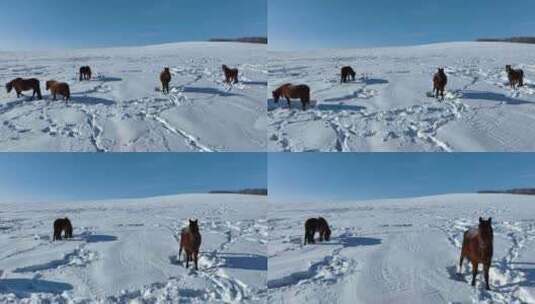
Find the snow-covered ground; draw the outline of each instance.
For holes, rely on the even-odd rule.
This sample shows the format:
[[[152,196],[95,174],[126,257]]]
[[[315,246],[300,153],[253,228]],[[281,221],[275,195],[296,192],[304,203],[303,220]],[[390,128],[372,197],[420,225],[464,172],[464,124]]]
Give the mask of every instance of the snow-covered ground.
[[[2,204],[0,210],[0,280],[0,303],[204,303],[208,302],[225,303],[257,303],[266,301],[267,243],[267,198],[260,196],[221,194],[199,194],[149,198],[81,203],[27,204]],[[199,220],[202,241],[198,272],[177,262],[178,246],[176,238],[178,233],[192,216]],[[74,239],[51,242],[52,224],[55,219],[68,215],[74,226]]]
[[[0,92],[0,150],[5,151],[265,151],[267,121],[265,104],[267,81],[267,54],[265,45],[239,43],[220,43],[200,42],[196,43],[178,43],[152,46],[45,52],[17,53],[6,52],[0,53],[0,83],[4,84],[17,77],[40,79],[44,100],[30,101],[31,92],[25,92],[26,97],[16,98],[15,91],[8,95],[4,87]],[[67,82],[71,87],[72,102],[68,105],[61,101],[52,101],[49,92],[45,92],[45,82],[51,79]],[[231,87],[223,83],[222,64],[239,68],[241,82]],[[159,76],[164,67],[169,67],[173,76],[170,95],[161,94]],[[79,82],[77,73],[81,65],[90,65],[95,76],[92,81]]]
[[[306,111],[300,111],[300,101],[292,103],[293,109],[288,111],[286,101],[275,105],[272,99],[268,99],[268,150],[273,151],[533,151],[535,147],[535,84],[535,46],[526,44],[459,42],[406,47],[391,47],[387,48],[322,50],[303,52],[270,52],[269,92],[285,82],[310,85],[314,108]],[[428,96],[432,89],[432,76],[438,67],[444,67],[448,77],[447,94],[445,100],[440,102]],[[525,74],[525,86],[515,91],[509,89],[505,67],[506,63],[523,69]],[[357,73],[356,82],[340,84],[340,67],[351,65]]]
[[[269,303],[535,303],[535,198],[528,196],[497,194],[451,194],[438,196],[344,203],[278,204],[270,208],[269,219],[268,272]],[[490,291],[484,290],[483,277],[478,275],[476,288],[470,285],[471,273],[470,266],[466,263],[462,274],[456,274],[463,232],[468,228],[477,224],[480,216],[493,218],[494,238],[494,253],[490,274]],[[303,246],[304,234],[303,224],[307,218],[322,216],[328,220],[333,232],[329,242]]]

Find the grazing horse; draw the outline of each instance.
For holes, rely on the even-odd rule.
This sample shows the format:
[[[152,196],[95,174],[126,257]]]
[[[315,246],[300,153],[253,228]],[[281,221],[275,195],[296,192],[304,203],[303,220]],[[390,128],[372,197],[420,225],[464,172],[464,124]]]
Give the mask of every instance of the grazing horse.
[[[225,65],[222,65],[222,69],[224,73],[225,77],[225,82],[228,83],[237,83],[238,81],[238,74],[239,72],[237,68],[232,68],[232,69]]]
[[[46,82],[46,90],[50,90],[50,91],[53,96],[53,101],[57,100],[57,94],[59,94],[63,96],[63,98],[66,102],[70,100],[70,88],[68,84],[63,82],[59,82],[54,80],[50,80]]]
[[[443,101],[444,99],[444,93],[445,87],[447,83],[447,77],[445,73],[443,68],[438,68],[438,72],[434,74],[433,79],[433,92],[434,96],[438,99],[440,93]]]
[[[169,91],[169,84],[171,80],[172,77],[170,71],[168,67],[166,67],[160,74],[160,80],[162,84],[162,91],[165,95],[166,92],[168,95]]]
[[[38,98],[38,100],[42,99],[40,84],[39,80],[34,78],[30,79],[27,79],[17,78],[7,83],[6,86],[7,93],[10,93],[13,89],[14,88],[17,94],[17,97],[23,96],[22,92],[25,91],[33,90],[33,93],[32,98],[34,98],[36,94]]]
[[[80,77],[79,81],[86,80],[91,80],[92,74],[91,68],[88,66],[82,66],[79,71]]]
[[[56,219],[54,222],[53,227],[54,231],[53,236],[53,241],[57,240],[61,240],[61,233],[64,232],[64,237],[65,239],[72,238],[73,228],[70,220],[66,217],[62,219]]]
[[[475,287],[475,281],[478,270],[479,263],[483,264],[484,272],[484,276],[486,284],[486,289],[489,290],[489,270],[491,263],[493,252],[493,230],[491,224],[491,217],[486,221],[479,217],[479,224],[477,228],[473,227],[464,233],[459,266],[459,271],[462,271],[462,266],[464,257],[468,258],[472,265],[472,280],[471,285]]]
[[[199,250],[201,243],[201,236],[198,225],[198,220],[192,221],[190,218],[189,223],[189,227],[182,229],[180,239],[180,243],[179,254],[178,258],[180,261],[180,256],[182,253],[183,248],[186,256],[186,268],[190,267],[189,266],[189,261],[195,261],[195,269],[198,270],[198,258]]]
[[[280,97],[286,98],[288,102],[288,107],[291,108],[291,103],[290,98],[300,98],[302,105],[302,109],[305,110],[306,108],[306,104],[310,103],[310,88],[306,85],[297,85],[295,86],[289,83],[286,83],[281,86],[271,93],[273,97],[275,103],[279,102]]]
[[[322,216],[318,218],[310,218],[306,220],[305,225],[305,230],[304,245],[311,244],[315,243],[314,236],[317,231],[320,235],[320,241],[325,241],[323,240],[329,241],[330,239],[331,231],[327,222]]]
[[[511,65],[506,65],[506,71],[508,75],[508,77],[509,83],[512,89],[515,89],[517,87],[522,87],[523,83],[524,73],[522,69],[512,69]]]
[[[356,74],[354,70],[349,66],[345,66],[341,68],[341,83],[347,82],[350,78],[351,76],[351,80],[355,81],[355,76]]]

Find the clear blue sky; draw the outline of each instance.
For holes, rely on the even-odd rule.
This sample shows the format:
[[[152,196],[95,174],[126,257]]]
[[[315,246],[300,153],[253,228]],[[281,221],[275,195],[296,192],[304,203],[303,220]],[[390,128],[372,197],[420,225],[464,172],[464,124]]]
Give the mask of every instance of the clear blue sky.
[[[0,201],[13,202],[71,201],[114,198],[142,197],[197,192],[205,192],[211,190],[233,190],[252,187],[266,187],[266,155],[261,153],[115,153],[108,154],[84,153],[0,153]]]
[[[360,47],[421,44],[446,41],[465,41],[483,37],[504,37],[520,35],[535,35],[535,1],[529,0],[508,1],[496,0],[377,0],[370,1],[362,0],[269,0],[268,25],[270,48],[276,50],[326,48]]]
[[[20,1],[2,1],[0,8],[0,50],[51,49],[155,44],[169,42],[205,40],[218,37],[265,36],[267,29],[267,9],[266,0],[90,0],[24,0]]]
[[[535,187],[535,153],[455,153],[451,154],[437,153],[297,153],[276,154],[271,153],[268,158],[268,183],[270,199],[286,202],[299,201],[319,201],[358,200],[421,196],[448,193],[471,193],[481,190],[501,190],[518,187]]]

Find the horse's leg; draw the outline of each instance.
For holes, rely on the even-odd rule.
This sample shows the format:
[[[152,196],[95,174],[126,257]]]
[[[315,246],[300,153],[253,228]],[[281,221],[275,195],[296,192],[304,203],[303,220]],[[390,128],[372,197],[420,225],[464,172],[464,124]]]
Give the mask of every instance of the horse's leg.
[[[485,263],[483,267],[484,267],[484,276],[486,284],[486,289],[489,290],[490,290],[489,281],[489,275],[490,263]]]
[[[320,232],[320,239],[319,237],[320,242],[324,241],[324,233],[322,232]]]
[[[462,273],[462,268],[464,256],[461,254],[460,258],[459,267],[459,273]]]
[[[286,97],[288,103],[288,107],[290,110],[291,106],[291,102],[289,97]]]
[[[478,270],[478,263],[476,262],[472,262],[472,280],[471,285],[474,286],[475,286],[475,282]]]
[[[190,255],[187,251],[186,254],[186,268],[189,268]]]
[[[194,254],[195,269],[198,270],[198,253],[197,250]]]
[[[182,252],[183,249],[181,243],[179,246],[178,261],[179,263],[180,261],[180,259]]]
[[[304,243],[305,246],[307,243],[308,236],[308,232],[305,232]]]

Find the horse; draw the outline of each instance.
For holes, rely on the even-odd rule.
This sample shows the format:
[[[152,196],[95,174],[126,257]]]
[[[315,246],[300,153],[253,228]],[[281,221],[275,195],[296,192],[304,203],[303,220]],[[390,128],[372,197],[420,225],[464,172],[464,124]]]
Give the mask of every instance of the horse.
[[[73,228],[70,220],[66,217],[62,219],[56,219],[53,224],[53,231],[54,229],[53,237],[53,241],[57,240],[61,240],[61,233],[64,232],[64,237],[65,239],[72,238]]]
[[[168,95],[169,91],[169,84],[171,80],[172,77],[170,71],[168,67],[166,67],[160,74],[160,80],[162,84],[162,91],[165,95],[166,92]]]
[[[50,91],[53,96],[53,101],[57,100],[57,94],[59,94],[63,96],[63,98],[66,102],[70,100],[70,89],[68,84],[63,82],[59,82],[54,80],[50,80],[46,82],[46,90],[50,90]]]
[[[468,258],[472,265],[472,280],[471,285],[475,287],[475,281],[478,270],[478,265],[483,263],[484,272],[484,276],[486,284],[486,289],[490,291],[489,282],[489,270],[491,263],[493,252],[493,231],[491,223],[492,219],[489,217],[487,221],[483,220],[480,216],[478,228],[474,227],[466,231],[464,234],[460,258],[459,271],[462,271],[462,266],[464,257]]]
[[[201,243],[201,236],[198,225],[198,220],[193,221],[190,219],[188,228],[183,228],[181,232],[179,254],[178,259],[180,262],[180,257],[184,248],[186,259],[186,268],[190,267],[188,262],[194,260],[195,264],[195,269],[198,270],[198,256],[199,250]]]
[[[239,72],[237,68],[232,68],[232,69],[227,66],[223,64],[222,67],[225,77],[225,83],[237,83],[238,81],[238,74]]]
[[[91,68],[88,66],[82,66],[79,71],[80,77],[79,79],[80,81],[85,80],[90,80],[92,76]]]
[[[291,103],[290,98],[300,98],[302,105],[302,109],[305,110],[306,108],[306,104],[310,103],[310,88],[306,85],[294,85],[287,83],[281,86],[272,92],[272,95],[275,103],[279,102],[280,97],[285,97],[288,102],[288,107],[291,108]]]
[[[433,79],[433,92],[434,96],[438,99],[440,93],[443,101],[444,99],[444,93],[445,87],[447,83],[447,77],[445,73],[443,68],[438,68],[438,72],[434,74]]]
[[[522,87],[523,83],[524,73],[522,69],[512,69],[511,65],[506,65],[506,71],[508,75],[508,77],[509,83],[512,89],[515,89],[517,87]]]
[[[341,68],[341,83],[347,82],[349,79],[350,77],[354,82],[356,73],[355,72],[350,66],[345,66]]]
[[[305,230],[304,245],[311,244],[315,243],[314,236],[317,231],[321,235],[319,241],[325,241],[323,240],[329,241],[330,239],[331,231],[326,220],[322,217],[317,218],[310,218],[306,220],[305,225]]]
[[[25,91],[33,90],[32,100],[37,94],[38,100],[42,99],[40,84],[39,80],[34,78],[28,79],[17,78],[7,83],[6,86],[7,93],[11,92],[14,87],[15,90],[18,98],[22,96],[23,96],[22,92]]]

